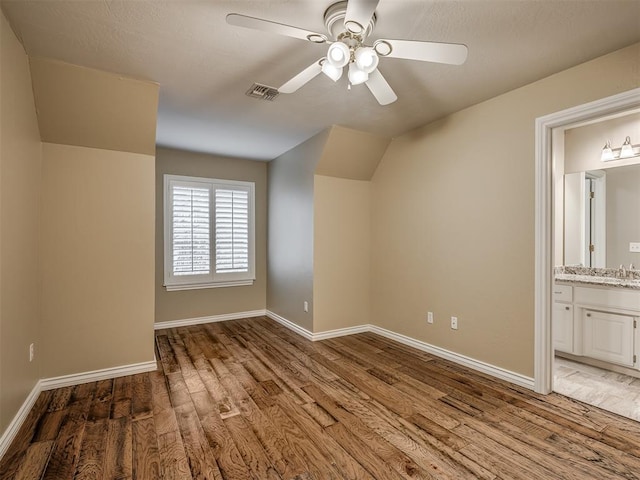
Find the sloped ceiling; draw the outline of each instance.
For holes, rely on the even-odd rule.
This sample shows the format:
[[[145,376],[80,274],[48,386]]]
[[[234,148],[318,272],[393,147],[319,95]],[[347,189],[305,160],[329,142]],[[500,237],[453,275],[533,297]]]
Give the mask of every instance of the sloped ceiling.
[[[517,0],[381,0],[377,9],[377,24],[370,39],[392,38],[464,43],[470,48],[467,63],[457,66],[385,58],[379,67],[399,97],[397,102],[381,108],[363,84],[348,90],[344,77],[335,84],[322,74],[294,94],[280,94],[274,102],[255,100],[244,95],[254,81],[277,87],[326,54],[326,46],[228,25],[224,17],[233,12],[297,26],[324,33],[323,14],[333,0],[278,0],[154,1],[106,0],[84,1],[41,0],[1,0],[2,8],[30,56],[48,58],[160,83],[157,141],[160,145],[268,161],[334,124],[390,138],[464,108],[572,66],[640,41],[640,2],[636,0]]]
[[[154,155],[157,107],[158,103],[158,85],[152,82],[136,80],[96,70],[45,59],[31,57],[30,65],[41,140],[46,142]]]
[[[316,166],[315,174],[341,178],[366,181],[371,179],[391,140],[389,137],[383,137],[334,125],[330,130],[321,156]]]

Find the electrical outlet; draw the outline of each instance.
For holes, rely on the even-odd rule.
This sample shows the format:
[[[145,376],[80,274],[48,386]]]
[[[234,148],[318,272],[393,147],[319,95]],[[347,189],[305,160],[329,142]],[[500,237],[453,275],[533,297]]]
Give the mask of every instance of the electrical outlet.
[[[303,308],[304,312],[308,313],[309,311],[309,306],[308,301],[304,301],[303,304]]]
[[[633,252],[636,253],[640,252],[640,242],[630,242],[629,245],[629,252]]]
[[[428,312],[427,315],[427,323],[431,324],[435,323],[434,322],[433,312]]]
[[[451,319],[451,329],[457,330],[458,328],[458,318],[454,316],[452,316]]]
[[[31,343],[29,347],[29,361],[32,362],[34,358],[35,352],[35,350],[34,343]]]

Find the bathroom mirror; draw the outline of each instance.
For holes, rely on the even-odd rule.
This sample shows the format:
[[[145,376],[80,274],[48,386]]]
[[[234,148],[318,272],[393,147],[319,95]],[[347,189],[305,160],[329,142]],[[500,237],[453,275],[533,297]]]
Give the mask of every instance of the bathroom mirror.
[[[640,261],[640,253],[630,251],[630,243],[640,242],[640,164],[565,174],[564,179],[564,265],[579,265],[598,268],[618,268],[621,264],[627,267],[632,263],[638,268]]]

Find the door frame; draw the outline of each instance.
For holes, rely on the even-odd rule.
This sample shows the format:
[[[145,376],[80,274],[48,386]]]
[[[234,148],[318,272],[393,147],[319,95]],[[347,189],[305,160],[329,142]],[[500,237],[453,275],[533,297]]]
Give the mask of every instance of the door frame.
[[[554,230],[553,226],[554,190],[554,158],[552,144],[553,129],[564,128],[574,124],[640,107],[640,87],[632,90],[537,118],[535,122],[535,288],[534,307],[535,329],[534,352],[534,388],[537,393],[548,394],[553,390],[553,352],[551,330],[551,311],[553,275],[553,240]]]

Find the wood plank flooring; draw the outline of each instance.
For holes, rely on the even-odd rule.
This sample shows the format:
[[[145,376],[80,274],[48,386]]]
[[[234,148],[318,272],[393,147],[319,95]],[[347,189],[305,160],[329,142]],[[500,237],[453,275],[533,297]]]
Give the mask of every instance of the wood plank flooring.
[[[48,479],[186,479],[244,480],[405,479],[640,479],[640,423],[557,395],[542,396],[369,333],[311,343],[265,317],[156,331],[158,371],[42,392],[0,465],[1,480]]]

